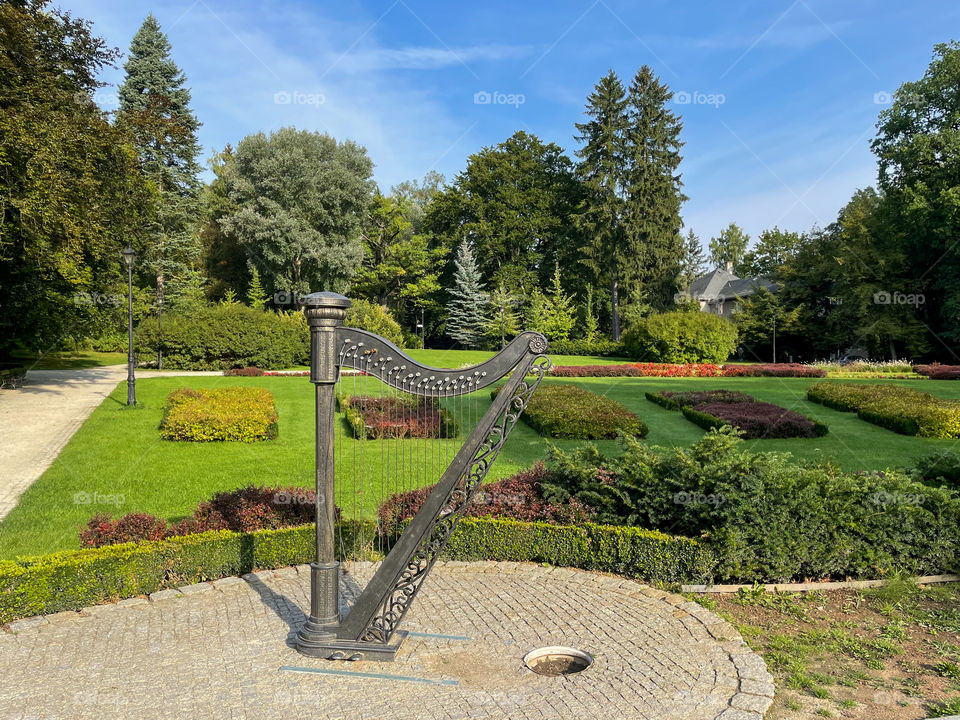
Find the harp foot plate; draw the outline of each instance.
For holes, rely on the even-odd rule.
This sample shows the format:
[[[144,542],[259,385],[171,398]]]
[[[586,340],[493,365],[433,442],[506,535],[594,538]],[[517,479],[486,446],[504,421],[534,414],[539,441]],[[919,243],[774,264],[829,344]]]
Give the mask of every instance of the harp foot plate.
[[[353,640],[318,638],[305,637],[305,633],[302,631],[298,634],[296,643],[297,649],[301,654],[309,657],[334,660],[392,661],[408,634],[405,630],[395,632],[390,642],[386,644],[371,642],[361,642]]]

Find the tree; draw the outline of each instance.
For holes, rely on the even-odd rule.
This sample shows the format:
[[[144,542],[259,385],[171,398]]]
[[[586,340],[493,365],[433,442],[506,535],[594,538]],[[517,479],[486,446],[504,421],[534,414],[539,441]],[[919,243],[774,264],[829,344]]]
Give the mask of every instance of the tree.
[[[264,290],[259,272],[254,265],[250,270],[251,274],[251,278],[247,292],[247,297],[248,305],[252,308],[260,310],[264,310],[269,299],[269,297]]]
[[[572,268],[578,257],[580,241],[569,220],[578,200],[579,186],[574,176],[572,164],[560,147],[552,143],[544,143],[534,135],[519,130],[504,142],[470,156],[465,170],[456,177],[450,187],[436,194],[427,211],[426,227],[448,245],[456,238],[467,238],[474,249],[477,263],[486,282],[506,285],[521,294],[549,281],[549,270],[557,260]]]
[[[436,297],[440,291],[439,269],[443,267],[449,250],[445,246],[431,247],[427,235],[415,233],[413,218],[422,213],[411,200],[375,193],[364,226],[364,258],[354,277],[351,288],[354,293],[391,308],[397,317],[404,318],[436,306]]]
[[[590,343],[595,340],[598,329],[598,323],[594,311],[593,287],[589,284],[586,289],[586,296],[583,308],[583,339]]]
[[[776,227],[762,231],[758,237],[755,248],[745,253],[735,270],[736,274],[741,277],[764,276],[773,276],[791,257],[795,256],[805,239],[801,233],[784,231]]]
[[[741,264],[749,242],[749,237],[736,223],[732,222],[715,238],[711,238],[709,245],[711,261],[716,268],[725,268],[729,266],[735,268]]]
[[[70,338],[79,339],[125,322],[125,308],[81,301],[89,297],[126,293],[126,271],[119,251],[129,243],[142,251],[144,226],[154,211],[153,196],[140,175],[129,134],[111,125],[91,97],[100,84],[96,78],[103,68],[112,66],[119,54],[91,32],[88,22],[36,0],[30,2],[0,3],[0,34],[3,44],[0,62],[0,212],[0,359],[6,359],[14,350],[48,351]]]
[[[448,305],[448,316],[446,324],[446,334],[468,348],[477,346],[482,331],[487,322],[486,311],[489,299],[483,288],[480,273],[467,240],[463,240],[460,245],[455,260],[454,286],[449,292],[451,299]]]
[[[669,108],[673,92],[655,76],[651,69],[644,64],[636,74],[630,86],[627,97],[625,143],[625,242],[622,269],[630,303],[647,303],[655,309],[664,310],[671,306],[678,287],[683,250],[681,230],[680,206],[688,198],[681,192],[682,184],[679,172],[682,122]]]
[[[953,41],[934,46],[933,58],[923,77],[916,81],[904,83],[895,93],[892,105],[880,113],[872,148],[878,159],[879,188],[883,195],[890,245],[901,253],[905,261],[898,279],[902,293],[924,296],[926,302],[913,313],[928,326],[931,339],[938,351],[957,363],[960,341],[960,249],[957,242],[960,232],[960,134],[957,130],[960,113],[960,43]]]
[[[505,347],[507,338],[520,333],[519,317],[516,310],[519,300],[501,284],[497,286],[490,295],[490,316],[485,327],[485,335],[500,341],[500,348]]]
[[[734,323],[737,327],[741,341],[747,344],[771,344],[771,362],[777,363],[777,335],[791,332],[802,309],[798,306],[788,310],[777,295],[765,287],[758,287],[753,294],[741,299],[739,310],[733,317]]]
[[[322,289],[345,291],[363,256],[361,232],[373,188],[371,178],[372,164],[364,149],[350,141],[339,142],[327,134],[283,128],[268,135],[259,133],[245,137],[214,171],[223,182],[226,195],[232,205],[218,221],[225,234],[234,238],[260,272],[269,294],[282,290],[297,294]]]
[[[196,134],[200,124],[190,109],[191,95],[182,72],[171,57],[171,46],[153,14],[149,13],[131,42],[129,57],[124,65],[125,77],[119,88],[119,106],[116,123],[132,134],[143,174],[156,188],[159,194],[158,214],[150,229],[150,242],[142,262],[155,278],[158,313],[162,314],[168,282],[195,283],[197,276],[193,274],[200,258],[201,248],[195,225],[198,206],[199,166],[196,160],[199,150]]]
[[[576,315],[573,305],[573,298],[565,292],[562,285],[559,264],[556,264],[553,277],[551,291],[547,298],[548,302],[546,308],[546,320],[542,331],[551,340],[567,340],[576,322]]]
[[[704,274],[707,270],[707,262],[703,247],[699,238],[691,228],[683,240],[680,279],[681,288],[688,288],[696,278]]]
[[[579,134],[575,138],[584,145],[576,152],[580,160],[577,170],[587,194],[576,216],[577,223],[588,239],[586,260],[597,281],[604,279],[610,288],[611,334],[615,342],[620,340],[619,301],[624,231],[622,220],[625,213],[624,191],[625,177],[625,137],[627,126],[625,89],[617,76],[611,69],[597,84],[588,99],[585,114],[590,118],[587,122],[575,124]]]

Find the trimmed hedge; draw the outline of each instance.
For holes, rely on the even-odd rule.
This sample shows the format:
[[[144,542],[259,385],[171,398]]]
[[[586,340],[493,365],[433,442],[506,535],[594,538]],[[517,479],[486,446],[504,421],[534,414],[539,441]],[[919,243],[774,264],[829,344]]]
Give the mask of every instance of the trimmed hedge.
[[[135,345],[142,361],[156,361],[158,349],[162,350],[164,367],[168,369],[209,370],[250,367],[279,369],[307,363],[309,359],[309,333],[303,313],[263,311],[235,303],[202,307],[188,315],[165,313],[161,331],[156,318],[145,318],[136,329]]]
[[[573,439],[608,439],[617,438],[619,431],[636,437],[646,437],[648,428],[639,417],[617,401],[570,384],[552,384],[539,388],[529,400],[523,414],[525,421],[542,436]],[[501,388],[497,386],[490,395],[495,398]]]
[[[250,442],[276,438],[278,433],[278,415],[272,393],[264,388],[244,387],[230,387],[210,389],[178,389],[168,395],[160,428],[161,437],[166,440],[207,442],[212,441],[235,441]]]
[[[614,573],[649,581],[672,582],[690,582],[689,578],[709,579],[714,561],[708,550],[693,539],[668,535],[658,531],[639,528],[606,526],[587,523],[575,526],[559,526],[541,522],[524,522],[508,519],[464,518],[459,523],[443,555],[449,559],[464,560],[526,561]]]
[[[807,398],[836,410],[854,412],[863,420],[905,435],[945,438],[960,437],[960,401],[937,398],[931,394],[900,386],[882,384],[868,385],[822,382],[807,387]]]
[[[913,367],[914,372],[932,379],[949,380],[960,379],[960,366],[956,365],[942,365],[934,362],[934,364],[918,365]]]
[[[312,524],[298,527],[249,533],[214,531],[140,544],[124,544],[0,562],[0,622],[6,623],[19,618],[69,610],[262,569],[270,569],[311,562],[315,557],[315,532]],[[460,522],[443,556],[452,560],[500,560],[546,562],[593,570],[613,572],[654,582],[698,582],[708,579],[713,562],[709,552],[693,540],[635,528],[608,527],[586,524],[574,527],[468,517]],[[376,531],[372,523],[341,523],[345,547],[361,548],[360,558],[371,558]]]
[[[589,341],[582,339],[567,339],[563,340],[550,340],[550,354],[563,355],[593,356],[604,357],[625,357],[626,353],[623,343],[604,339]]]
[[[719,389],[702,391],[644,393],[647,399],[670,410],[680,410],[688,420],[707,430],[732,425],[738,428],[746,439],[765,438],[819,437],[827,434],[829,428],[823,423],[777,405],[758,401],[750,395],[737,391]]]

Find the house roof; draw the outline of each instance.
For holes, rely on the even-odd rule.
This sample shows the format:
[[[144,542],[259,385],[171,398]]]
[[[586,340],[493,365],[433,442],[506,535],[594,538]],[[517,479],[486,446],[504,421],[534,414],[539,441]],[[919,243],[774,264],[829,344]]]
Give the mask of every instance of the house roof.
[[[778,285],[767,278],[761,276],[748,278],[739,278],[731,272],[721,267],[695,279],[691,284],[682,294],[699,300],[712,301],[722,298],[745,297],[753,294],[760,286],[772,291],[778,290]]]

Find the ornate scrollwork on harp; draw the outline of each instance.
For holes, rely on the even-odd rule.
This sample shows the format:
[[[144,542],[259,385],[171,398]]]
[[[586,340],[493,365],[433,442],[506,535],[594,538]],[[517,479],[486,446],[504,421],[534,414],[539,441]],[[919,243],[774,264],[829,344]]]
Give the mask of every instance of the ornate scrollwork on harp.
[[[462,512],[482,483],[531,396],[550,367],[546,339],[538,333],[524,332],[489,360],[465,369],[432,368],[417,362],[387,340],[367,331],[330,325],[332,307],[345,310],[350,300],[332,293],[314,293],[303,300],[311,332],[311,378],[317,387],[317,446],[318,558],[312,565],[311,616],[297,638],[298,651],[311,656],[335,659],[393,659],[406,633],[397,628],[455,528]],[[463,396],[506,379],[505,384],[441,476],[436,485],[346,616],[331,618],[331,603],[337,602],[329,583],[338,584],[340,572],[332,551],[332,543],[325,542],[321,553],[321,539],[329,540],[332,529],[325,526],[332,521],[332,466],[325,463],[332,455],[333,409],[331,367],[350,366],[402,392],[434,398]]]

